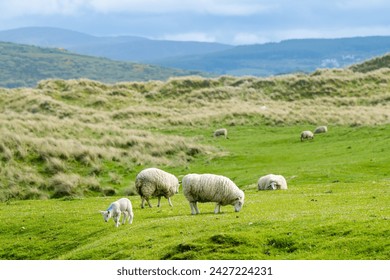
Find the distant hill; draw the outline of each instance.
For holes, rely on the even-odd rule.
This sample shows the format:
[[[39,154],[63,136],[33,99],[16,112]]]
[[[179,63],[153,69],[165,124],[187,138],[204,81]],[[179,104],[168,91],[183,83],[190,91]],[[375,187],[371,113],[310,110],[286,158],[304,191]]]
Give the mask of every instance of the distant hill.
[[[386,54],[386,55],[378,57],[372,59],[359,64],[358,64],[353,65],[349,68],[355,72],[360,72],[364,73],[376,70],[383,68],[390,68],[390,53]]]
[[[173,76],[201,75],[201,72],[172,69],[157,66],[127,62],[115,61],[103,58],[75,54],[62,49],[36,47],[27,45],[0,42],[0,87],[14,88],[17,87],[35,87],[38,81],[51,78],[68,79],[74,79],[85,78],[110,83],[125,81],[134,81],[165,80]]]
[[[161,40],[152,40],[135,36],[99,37],[63,29],[43,27],[29,27],[4,31],[0,31],[0,41],[28,44],[43,47],[49,47],[62,48],[80,54],[103,57],[120,61],[126,61],[151,64],[171,68],[212,73],[216,75],[227,75],[242,76],[246,75],[259,76],[268,76],[299,72],[309,73],[321,68],[344,68],[390,52],[390,36],[378,36],[329,39],[295,39],[272,43],[236,46],[214,43],[169,41]]]
[[[163,66],[211,72],[219,74],[264,76],[275,75],[296,72],[304,72],[308,73],[314,71],[319,68],[343,68],[386,53],[390,52],[390,36],[377,36],[373,37],[364,37],[333,39],[300,39],[283,41],[279,43],[270,43],[258,45],[238,46],[228,50],[209,54],[168,59],[164,59],[152,62]]]
[[[75,53],[104,57],[117,60],[137,62],[147,62],[157,59],[163,59],[175,56],[197,55],[220,51],[232,48],[233,46],[218,43],[196,42],[187,42],[163,40],[151,40],[146,38],[135,36],[121,36],[99,37],[64,29],[47,27],[28,27],[2,31],[0,31],[0,41],[33,45],[43,47],[51,47],[64,48]]]

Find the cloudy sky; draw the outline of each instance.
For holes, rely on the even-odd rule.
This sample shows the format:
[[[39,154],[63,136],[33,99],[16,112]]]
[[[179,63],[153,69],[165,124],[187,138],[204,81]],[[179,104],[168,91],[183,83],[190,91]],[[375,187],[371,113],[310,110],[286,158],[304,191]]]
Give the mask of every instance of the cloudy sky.
[[[390,35],[390,0],[384,0],[265,0],[0,0],[0,30],[4,30],[29,26],[47,26],[64,28],[99,36],[108,35],[135,35],[155,39],[188,40],[197,41],[218,42],[237,45],[270,42],[294,38],[331,38],[376,35]]]

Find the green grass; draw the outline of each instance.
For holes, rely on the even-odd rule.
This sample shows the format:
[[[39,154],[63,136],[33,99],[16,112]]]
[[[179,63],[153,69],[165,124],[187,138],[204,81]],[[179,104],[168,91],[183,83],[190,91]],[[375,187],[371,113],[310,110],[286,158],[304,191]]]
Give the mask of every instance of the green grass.
[[[195,156],[187,166],[168,166],[163,168],[179,176],[192,172],[201,173],[206,172],[224,175],[232,179],[245,191],[246,199],[242,211],[236,214],[231,206],[222,207],[223,214],[213,215],[214,204],[210,203],[199,204],[201,215],[192,216],[187,202],[181,192],[172,198],[174,207],[170,208],[166,200],[162,201],[162,208],[140,209],[140,197],[131,196],[135,216],[133,224],[115,228],[112,220],[105,224],[98,210],[105,210],[116,197],[98,197],[78,199],[55,199],[36,201],[9,200],[0,204],[0,259],[172,259],[379,259],[390,260],[390,168],[390,125],[353,127],[349,126],[330,126],[328,134],[316,135],[313,141],[300,142],[299,133],[305,129],[313,129],[312,125],[280,126],[244,125],[228,127],[230,139],[212,138],[209,131],[196,127],[189,127],[183,132],[182,127],[171,127],[159,131],[164,134],[196,137],[203,144],[211,145],[223,151],[224,155],[213,158],[203,155]],[[289,188],[285,191],[256,191],[256,183],[259,177],[268,173],[277,173],[286,176]],[[129,177],[122,170],[119,175]]]

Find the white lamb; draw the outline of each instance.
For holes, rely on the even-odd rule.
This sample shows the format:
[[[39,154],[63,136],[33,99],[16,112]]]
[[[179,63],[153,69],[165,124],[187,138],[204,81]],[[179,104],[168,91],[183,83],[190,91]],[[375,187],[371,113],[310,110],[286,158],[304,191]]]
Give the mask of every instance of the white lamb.
[[[216,202],[214,213],[216,214],[221,212],[221,206],[229,205],[233,205],[236,212],[240,211],[244,203],[244,192],[237,187],[233,181],[226,177],[212,174],[189,174],[184,176],[182,180],[183,191],[184,195],[189,202],[191,210],[191,214],[195,215],[200,213],[197,203],[200,202]]]
[[[314,134],[325,133],[328,131],[327,126],[321,126],[317,127],[314,131]]]
[[[141,204],[141,208],[144,208],[145,199],[148,204],[150,208],[152,206],[149,200],[150,197],[158,197],[158,207],[160,207],[161,196],[163,196],[168,199],[168,202],[171,207],[173,206],[170,197],[179,192],[179,182],[177,178],[173,175],[169,173],[159,169],[155,168],[148,168],[141,171],[136,177],[135,185],[137,193],[140,195],[142,200]]]
[[[312,139],[314,138],[314,134],[310,131],[306,130],[308,131],[302,131],[301,134],[301,138],[300,138],[302,142],[305,139]]]
[[[281,175],[268,174],[259,178],[257,185],[258,185],[258,190],[275,190],[279,189],[282,190],[286,190],[287,188],[287,183],[285,178]]]
[[[117,227],[119,226],[121,213],[125,214],[124,215],[123,219],[122,224],[125,224],[126,220],[129,219],[129,224],[132,224],[134,216],[132,208],[132,205],[129,199],[125,198],[122,198],[118,200],[110,204],[110,205],[106,211],[100,211],[106,223],[112,217],[115,223],[116,228]]]
[[[226,128],[221,128],[216,130],[215,130],[213,134],[214,137],[224,136],[225,139],[228,139],[228,134],[226,133],[228,133]]]

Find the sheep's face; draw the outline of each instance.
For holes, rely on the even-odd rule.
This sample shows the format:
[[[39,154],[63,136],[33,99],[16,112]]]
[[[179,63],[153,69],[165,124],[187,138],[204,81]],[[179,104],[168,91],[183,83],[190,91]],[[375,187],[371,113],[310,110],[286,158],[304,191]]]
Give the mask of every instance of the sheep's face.
[[[112,216],[112,212],[110,211],[101,211],[101,213],[105,222],[109,222],[108,221],[111,217]]]
[[[244,197],[240,197],[235,201],[234,206],[235,212],[239,212],[243,206],[244,202]]]
[[[277,188],[277,183],[275,182],[271,182],[267,188],[267,189],[272,190],[276,190]]]
[[[178,194],[179,192],[180,183],[178,183],[176,187],[176,189],[175,193]]]

